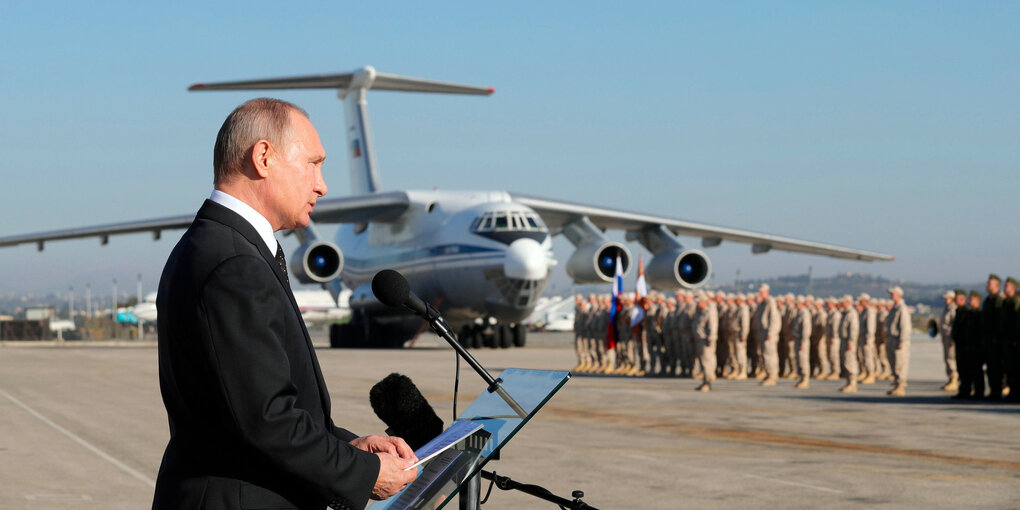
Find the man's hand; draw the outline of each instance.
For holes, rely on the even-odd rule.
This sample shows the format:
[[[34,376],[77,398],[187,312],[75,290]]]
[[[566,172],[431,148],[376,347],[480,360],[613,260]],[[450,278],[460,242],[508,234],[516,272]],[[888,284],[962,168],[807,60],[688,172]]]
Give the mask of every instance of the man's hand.
[[[359,449],[372,453],[387,453],[404,460],[410,460],[409,466],[418,461],[413,451],[402,438],[391,436],[371,435],[357,438],[351,441],[350,444]]]
[[[380,470],[371,494],[372,500],[384,500],[394,495],[403,489],[408,484],[414,481],[418,473],[418,469],[404,470],[418,460],[403,459],[389,453],[377,452],[380,462]],[[359,440],[357,438],[352,444]]]

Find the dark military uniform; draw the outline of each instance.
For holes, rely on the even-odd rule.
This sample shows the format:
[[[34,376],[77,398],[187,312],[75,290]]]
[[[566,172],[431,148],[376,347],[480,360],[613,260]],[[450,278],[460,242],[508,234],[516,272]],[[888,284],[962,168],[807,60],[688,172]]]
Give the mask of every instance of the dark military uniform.
[[[984,357],[983,361],[986,366],[987,382],[989,390],[988,399],[993,400],[1001,400],[1004,379],[1003,366],[1003,343],[1000,339],[1000,319],[1003,307],[1003,298],[997,293],[987,296],[982,304],[981,311],[981,330],[983,339],[982,344]]]
[[[1010,391],[1007,401],[1020,402],[1020,357],[1018,342],[1020,335],[1020,298],[1015,295],[1003,300],[1002,307],[1000,311],[999,334],[1003,354],[1002,365]]]
[[[957,367],[960,378],[958,392],[954,398],[970,398],[979,399],[983,398],[985,386],[982,370],[982,351],[981,310],[965,305],[957,309],[956,316],[953,322],[951,335],[956,348]]]

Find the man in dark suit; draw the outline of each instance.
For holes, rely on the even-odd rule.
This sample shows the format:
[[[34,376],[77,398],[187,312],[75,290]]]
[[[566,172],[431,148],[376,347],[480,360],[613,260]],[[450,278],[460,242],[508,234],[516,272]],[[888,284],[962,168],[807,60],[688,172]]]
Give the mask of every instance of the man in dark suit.
[[[402,471],[417,459],[402,438],[381,436],[360,437],[333,424],[329,397],[314,350],[289,286],[283,253],[272,232],[305,227],[317,199],[327,193],[320,169],[326,154],[306,113],[294,105],[273,99],[256,99],[239,106],[221,126],[214,151],[215,189],[169,257],[160,281],[157,303],[158,311],[160,387],[169,418],[170,438],[160,467],[153,503],[153,509],[346,508],[363,508],[369,499],[386,499],[414,479],[417,470]]]

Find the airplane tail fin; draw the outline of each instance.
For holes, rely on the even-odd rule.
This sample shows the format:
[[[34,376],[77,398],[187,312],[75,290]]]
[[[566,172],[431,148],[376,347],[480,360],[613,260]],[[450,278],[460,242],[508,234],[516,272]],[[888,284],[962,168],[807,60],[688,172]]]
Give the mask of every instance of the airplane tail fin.
[[[394,91],[481,95],[489,95],[495,91],[491,88],[459,84],[378,72],[370,65],[349,73],[214,83],[199,83],[189,87],[189,91],[218,90],[329,89],[338,89],[340,98],[344,99],[347,134],[347,148],[350,167],[352,194],[376,193],[380,188],[373,143],[369,127],[365,94],[368,89]]]

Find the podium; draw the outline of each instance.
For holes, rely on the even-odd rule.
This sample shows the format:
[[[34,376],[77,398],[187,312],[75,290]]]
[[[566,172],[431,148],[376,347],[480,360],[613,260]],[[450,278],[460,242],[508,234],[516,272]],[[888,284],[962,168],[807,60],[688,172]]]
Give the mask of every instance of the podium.
[[[502,387],[520,406],[527,414],[523,417],[495,392],[483,391],[457,419],[480,423],[483,428],[422,465],[417,479],[402,491],[386,501],[375,502],[368,508],[375,510],[427,509],[436,510],[444,508],[461,492],[465,490],[465,497],[477,499],[479,475],[482,469],[516,434],[570,378],[570,372],[531,370],[510,368],[501,373]]]

